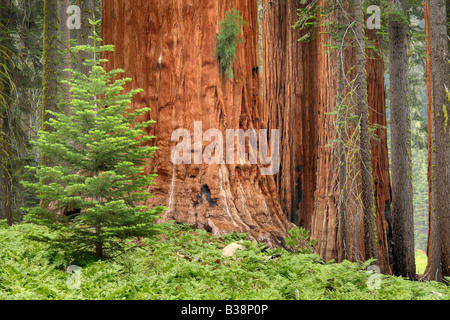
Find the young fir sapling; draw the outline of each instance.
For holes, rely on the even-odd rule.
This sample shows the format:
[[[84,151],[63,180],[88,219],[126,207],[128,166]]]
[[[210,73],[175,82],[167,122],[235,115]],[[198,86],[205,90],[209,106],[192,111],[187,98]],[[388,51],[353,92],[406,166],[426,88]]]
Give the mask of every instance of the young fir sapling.
[[[27,208],[27,220],[61,232],[56,239],[42,238],[71,252],[92,251],[99,257],[111,257],[123,251],[129,238],[136,237],[150,236],[156,233],[158,229],[153,220],[166,209],[162,206],[151,208],[136,204],[143,203],[150,195],[146,188],[153,183],[154,175],[144,175],[145,162],[158,148],[147,145],[154,137],[147,134],[142,130],[153,124],[153,120],[141,122],[136,121],[137,117],[151,110],[147,108],[133,110],[129,108],[134,94],[142,92],[141,88],[123,93],[125,84],[132,80],[128,78],[113,80],[114,77],[125,71],[119,69],[106,72],[101,65],[108,60],[98,58],[100,52],[113,51],[113,46],[99,46],[101,39],[94,30],[94,46],[82,45],[74,49],[93,53],[94,59],[88,59],[84,64],[90,68],[89,74],[85,75],[75,70],[69,70],[72,74],[70,83],[72,115],[47,111],[54,116],[46,123],[52,130],[39,132],[38,140],[34,144],[37,150],[53,159],[54,166],[27,167],[37,176],[38,182],[23,181],[24,186],[33,190],[45,204],[52,204],[38,207]],[[72,221],[60,214],[64,210],[75,210],[80,213]],[[100,22],[91,22],[94,26]]]

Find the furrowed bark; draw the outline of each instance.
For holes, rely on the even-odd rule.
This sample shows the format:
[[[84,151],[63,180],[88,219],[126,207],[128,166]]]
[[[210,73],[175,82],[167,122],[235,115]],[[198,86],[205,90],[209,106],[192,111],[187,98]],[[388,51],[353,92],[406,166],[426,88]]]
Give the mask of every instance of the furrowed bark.
[[[221,235],[230,232],[247,232],[251,238],[273,245],[281,245],[288,229],[293,227],[279,206],[274,176],[261,174],[261,164],[238,164],[236,160],[231,164],[208,164],[198,159],[195,150],[204,151],[212,141],[201,141],[201,136],[194,136],[195,122],[201,122],[201,134],[210,129],[218,129],[224,138],[227,130],[270,129],[264,119],[268,119],[268,111],[263,106],[261,99],[261,80],[259,75],[257,1],[223,1],[189,2],[178,0],[174,2],[158,1],[133,2],[122,0],[112,0],[103,3],[102,33],[105,44],[116,44],[115,53],[106,55],[109,61],[106,65],[107,69],[122,68],[133,78],[132,86],[144,88],[145,92],[137,96],[133,103],[133,108],[150,107],[153,111],[142,116],[142,120],[154,119],[157,123],[151,127],[147,134],[156,136],[155,142],[159,149],[154,159],[148,159],[147,173],[158,173],[155,184],[149,188],[153,196],[146,204],[150,206],[164,205],[168,208],[162,220],[174,220]],[[243,28],[242,38],[246,41],[237,46],[237,57],[233,67],[234,79],[230,80],[220,71],[218,63],[214,56],[219,23],[232,8],[238,9],[248,24]],[[191,164],[174,164],[171,160],[172,150],[181,140],[172,141],[172,134],[178,129],[186,129],[192,138],[189,143]],[[247,146],[245,154],[247,159],[250,152]]]
[[[390,65],[391,119],[391,161],[392,183],[392,203],[393,251],[394,258],[393,269],[394,274],[414,279],[416,274],[415,267],[414,238],[412,176],[412,169],[411,148],[410,109],[408,101],[409,88],[408,69],[407,26],[391,17],[389,21],[389,52]],[[393,1],[406,15],[406,0]]]

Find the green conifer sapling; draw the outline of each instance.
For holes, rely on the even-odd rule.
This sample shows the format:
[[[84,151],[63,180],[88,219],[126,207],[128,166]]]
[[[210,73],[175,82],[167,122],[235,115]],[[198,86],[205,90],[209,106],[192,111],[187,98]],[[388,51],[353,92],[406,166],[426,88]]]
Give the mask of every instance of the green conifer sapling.
[[[153,138],[142,131],[155,121],[136,122],[136,118],[151,109],[147,108],[132,111],[130,106],[133,95],[143,90],[139,89],[124,93],[124,85],[132,79],[126,78],[113,81],[113,76],[125,72],[119,69],[106,72],[101,65],[107,59],[99,59],[99,53],[103,51],[114,51],[113,46],[101,46],[98,34],[94,30],[94,46],[79,46],[74,49],[94,53],[94,59],[84,62],[91,68],[88,76],[73,70],[68,70],[73,74],[70,83],[72,116],[48,111],[53,117],[47,124],[55,129],[51,131],[41,131],[35,145],[38,151],[53,158],[56,165],[50,166],[27,167],[36,174],[39,183],[23,182],[24,186],[35,191],[44,202],[52,204],[47,207],[27,208],[27,219],[32,222],[44,225],[53,230],[60,231],[58,238],[50,240],[54,244],[61,244],[71,252],[95,250],[96,255],[100,257],[110,257],[123,251],[127,238],[150,236],[158,231],[154,219],[166,209],[162,207],[147,208],[136,203],[141,203],[151,196],[146,188],[152,183],[154,175],[144,175],[144,163],[158,148],[147,145]],[[62,210],[74,210],[81,213],[72,220],[58,214]],[[95,26],[99,22],[90,22]]]

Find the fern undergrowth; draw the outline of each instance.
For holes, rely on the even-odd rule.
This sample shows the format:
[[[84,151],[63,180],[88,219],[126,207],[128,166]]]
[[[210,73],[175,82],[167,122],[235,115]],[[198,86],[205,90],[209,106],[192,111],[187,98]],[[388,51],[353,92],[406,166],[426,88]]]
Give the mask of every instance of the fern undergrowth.
[[[193,230],[185,225],[165,224],[162,233],[156,237],[132,240],[139,248],[112,260],[101,260],[89,255],[70,257],[55,251],[48,244],[34,241],[29,238],[44,233],[50,237],[54,236],[46,228],[30,224],[22,224],[9,227],[0,222],[0,299],[55,300],[118,299],[147,300],[287,300],[305,299],[310,300],[352,300],[385,299],[392,300],[430,299],[450,299],[450,288],[443,283],[429,282],[413,282],[398,277],[381,275],[379,289],[369,288],[368,281],[373,274],[366,271],[367,265],[349,262],[337,263],[324,260],[309,250],[270,249],[249,240],[246,235],[233,233],[220,238],[201,230]],[[221,254],[223,248],[231,242],[238,242],[247,249],[237,251],[234,257],[226,257]],[[68,273],[72,265],[77,265],[80,271],[78,275]],[[70,285],[74,276],[78,276],[78,288]],[[290,247],[295,247],[294,239],[291,235]],[[292,233],[300,238],[305,237],[298,233]]]

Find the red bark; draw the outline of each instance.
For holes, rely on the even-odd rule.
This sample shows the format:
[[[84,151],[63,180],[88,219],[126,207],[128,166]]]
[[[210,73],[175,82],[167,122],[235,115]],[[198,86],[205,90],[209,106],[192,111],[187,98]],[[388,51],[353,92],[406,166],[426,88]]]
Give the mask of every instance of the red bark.
[[[429,208],[429,227],[431,224],[431,216],[432,206],[431,195],[432,197],[431,187],[432,165],[431,167],[432,151],[432,79],[431,56],[430,36],[429,13],[429,4],[428,0],[424,0],[424,10],[425,28],[426,50],[426,75],[427,97],[427,112],[428,134],[428,170],[427,174],[428,186]],[[427,245],[427,255],[430,251],[430,241],[428,240]],[[431,228],[428,228],[428,239],[431,238]]]
[[[264,70],[263,74],[264,92],[264,102],[269,113],[269,126],[280,130],[281,143],[280,154],[280,170],[276,177],[277,188],[282,208],[291,221],[307,229],[311,228],[311,213],[314,207],[314,200],[316,161],[318,142],[317,129],[318,121],[317,117],[318,87],[317,79],[318,65],[318,46],[316,41],[300,43],[296,40],[304,34],[300,31],[292,28],[298,18],[297,14],[298,2],[289,0],[285,4],[262,0],[262,13]]]
[[[315,250],[326,259],[338,259],[340,255],[339,225],[337,173],[338,159],[330,145],[336,137],[335,118],[328,114],[333,111],[336,103],[336,72],[337,68],[336,53],[324,47],[331,42],[323,27],[318,30],[316,39],[305,42],[296,41],[305,33],[291,28],[297,18],[297,1],[287,0],[285,4],[266,0],[262,2],[264,46],[264,100],[270,113],[271,125],[280,129],[282,138],[280,171],[277,176],[277,191],[284,211],[292,221],[311,231],[311,237],[319,240]],[[386,221],[385,213],[390,214],[390,188],[387,146],[384,79],[384,62],[378,54],[372,59],[367,61],[367,78],[370,125],[377,124],[382,126],[375,131],[380,141],[372,141],[372,162],[374,178],[375,207],[379,262],[382,272],[390,273],[387,243],[387,232],[389,225]],[[349,222],[348,233],[350,245],[349,254],[351,260],[363,260],[364,246],[362,207],[357,195],[361,190],[356,186],[360,184],[359,167],[356,162],[355,170],[350,172],[348,178],[348,187],[356,188],[355,192],[349,194],[348,207]],[[354,66],[354,53],[350,47],[344,50],[344,68],[346,73]],[[346,74],[349,81],[354,77],[354,73]]]
[[[386,107],[385,90],[384,85],[385,81],[384,76],[385,72],[384,61],[381,55],[370,50],[366,50],[366,54],[369,58],[366,61],[367,84],[368,92],[369,114],[369,122],[372,126],[377,123],[377,128],[374,133],[378,140],[372,139],[371,144],[372,165],[374,188],[374,201],[376,222],[376,233],[378,253],[378,263],[382,273],[391,273],[391,267],[392,259],[390,249],[391,236],[390,231],[391,226],[390,207],[392,198],[391,193],[387,139]],[[372,32],[368,32],[369,37],[378,50],[382,50],[379,38]]]
[[[102,27],[104,43],[116,45],[115,53],[107,55],[107,68],[122,68],[134,79],[131,85],[146,90],[133,101],[133,108],[150,106],[153,111],[143,116],[142,120],[154,119],[158,122],[147,133],[158,138],[154,140],[160,149],[154,159],[148,159],[148,173],[157,173],[156,184],[150,190],[154,197],[146,204],[168,206],[163,220],[172,219],[221,234],[231,231],[248,232],[253,238],[275,244],[292,225],[289,220],[311,231],[311,236],[318,240],[317,250],[325,259],[336,259],[339,255],[339,243],[336,180],[337,157],[328,146],[335,137],[334,120],[327,113],[333,111],[336,100],[336,62],[329,50],[323,46],[329,42],[328,36],[319,32],[317,39],[306,43],[296,41],[303,33],[292,29],[296,17],[297,1],[287,0],[285,5],[263,0],[264,66],[264,104],[261,100],[261,85],[259,76],[257,10],[256,1],[187,2],[177,1],[168,5],[162,0],[155,3],[110,0],[104,3]],[[258,165],[173,165],[170,158],[171,151],[177,142],[171,142],[172,131],[183,128],[193,132],[193,121],[202,121],[203,129],[216,128],[221,130],[257,128],[280,129],[280,169],[276,177],[262,176]],[[214,55],[216,35],[219,31],[219,22],[231,8],[239,9],[247,24],[243,29],[244,43],[239,45],[234,69],[235,80],[228,80],[220,71]],[[387,264],[385,206],[390,200],[386,137],[379,128],[380,142],[372,145],[377,223],[377,235],[382,244],[378,246],[382,272],[388,270]],[[371,123],[385,124],[383,67],[382,60],[376,59],[368,63],[368,86]],[[359,214],[362,206],[353,198],[356,204],[349,212],[352,218],[349,227],[352,260],[362,260],[364,249],[363,219]],[[353,63],[353,51],[348,49],[345,69],[349,71]],[[349,181],[354,178],[350,173]]]
[[[165,205],[168,209],[162,220],[173,220],[211,231],[217,235],[232,231],[249,233],[252,238],[273,245],[280,244],[288,229],[293,226],[283,213],[279,204],[273,177],[261,175],[261,165],[209,164],[186,164],[174,165],[171,160],[172,149],[178,142],[171,142],[172,133],[178,129],[187,129],[194,139],[194,121],[202,121],[203,133],[208,129],[219,129],[225,137],[225,129],[267,129],[267,124],[261,120],[267,119],[267,112],[261,103],[258,49],[258,20],[257,1],[240,0],[218,1],[142,1],[110,0],[103,3],[102,35],[106,44],[115,44],[115,53],[107,55],[106,68],[123,68],[133,79],[131,86],[143,88],[144,92],[133,101],[133,108],[151,107],[152,111],[143,116],[141,120],[155,119],[156,123],[147,134],[158,137],[154,140],[160,149],[155,158],[148,160],[148,173],[157,173],[156,184],[149,191],[155,196],[147,201],[147,205]],[[247,23],[243,30],[244,43],[237,46],[237,56],[234,66],[234,80],[229,80],[221,72],[214,54],[219,23],[232,8],[238,9]],[[203,151],[211,142],[206,140],[201,147]]]

